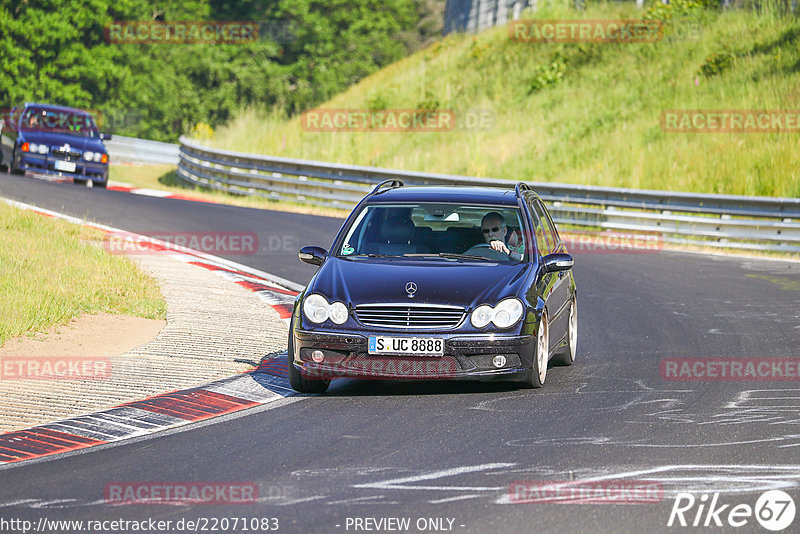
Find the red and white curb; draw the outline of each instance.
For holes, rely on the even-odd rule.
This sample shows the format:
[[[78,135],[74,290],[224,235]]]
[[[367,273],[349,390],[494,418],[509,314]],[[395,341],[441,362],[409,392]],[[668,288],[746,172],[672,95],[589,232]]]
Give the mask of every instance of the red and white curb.
[[[206,203],[217,203],[217,202],[200,198],[159,190],[144,188],[140,188],[124,185],[114,185],[110,183],[107,187],[107,190],[126,192],[139,195],[162,198],[166,198],[183,200]]]
[[[136,187],[122,183],[117,183],[110,181],[105,189],[112,191],[125,192],[133,194],[161,198],[166,198],[216,204],[216,201],[154,189]],[[27,172],[25,176],[54,183],[74,183],[73,178],[67,177],[62,177],[35,173],[37,172]],[[90,182],[87,182],[87,188]]]
[[[286,375],[287,363],[286,358],[280,356],[264,363],[255,370],[199,387],[167,393],[89,414],[0,435],[0,464],[8,464],[87,448],[150,434],[266,404],[296,394],[289,385]]]
[[[296,394],[289,384],[287,360],[284,354],[263,362],[254,370],[198,387],[163,394],[85,415],[0,435],[0,465],[58,454],[145,435],[262,405]],[[295,283],[238,263],[187,248],[96,223],[90,223],[74,217],[5,198],[0,199],[10,205],[44,215],[99,229],[116,237],[135,238],[138,246],[145,244],[156,253],[166,254],[178,260],[207,269],[256,293],[260,299],[273,308],[286,323],[290,319],[295,298],[302,286]]]

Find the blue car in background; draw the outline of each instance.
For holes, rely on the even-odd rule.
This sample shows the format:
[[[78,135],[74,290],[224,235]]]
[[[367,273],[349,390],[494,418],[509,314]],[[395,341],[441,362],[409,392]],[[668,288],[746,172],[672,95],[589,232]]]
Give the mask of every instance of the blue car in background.
[[[28,172],[69,177],[77,184],[86,184],[89,180],[96,186],[105,188],[108,180],[109,157],[103,141],[112,138],[100,132],[92,116],[87,112],[76,108],[34,103],[28,103],[14,109],[4,117],[0,139],[0,167],[18,174]]]

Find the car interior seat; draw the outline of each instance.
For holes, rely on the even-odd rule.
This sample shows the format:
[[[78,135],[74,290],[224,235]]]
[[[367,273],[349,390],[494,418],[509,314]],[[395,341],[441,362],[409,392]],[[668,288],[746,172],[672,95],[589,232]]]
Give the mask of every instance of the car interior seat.
[[[416,245],[415,240],[416,228],[412,220],[406,217],[389,217],[381,224],[380,231],[380,241],[376,243],[370,243],[367,248],[367,252],[380,254],[393,255],[411,254],[429,251],[428,247]]]

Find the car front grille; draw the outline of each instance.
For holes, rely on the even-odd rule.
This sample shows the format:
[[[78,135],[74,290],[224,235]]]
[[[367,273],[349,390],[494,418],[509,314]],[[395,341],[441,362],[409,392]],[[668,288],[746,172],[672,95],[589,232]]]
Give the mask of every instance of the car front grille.
[[[65,151],[60,148],[54,148],[50,151],[52,155],[60,158],[71,158],[76,159],[81,157],[82,153],[78,151],[73,150]]]
[[[369,304],[356,306],[355,312],[358,320],[366,326],[395,328],[425,328],[436,329],[456,327],[463,319],[465,312],[463,308],[451,306],[416,304]]]

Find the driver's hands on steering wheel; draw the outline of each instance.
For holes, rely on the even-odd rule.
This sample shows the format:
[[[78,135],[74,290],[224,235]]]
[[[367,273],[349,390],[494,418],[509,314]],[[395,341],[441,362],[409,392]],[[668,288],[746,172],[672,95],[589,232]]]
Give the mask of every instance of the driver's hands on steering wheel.
[[[510,254],[510,249],[502,241],[498,240],[492,240],[489,244],[491,248],[497,251],[502,252],[506,254]]]

